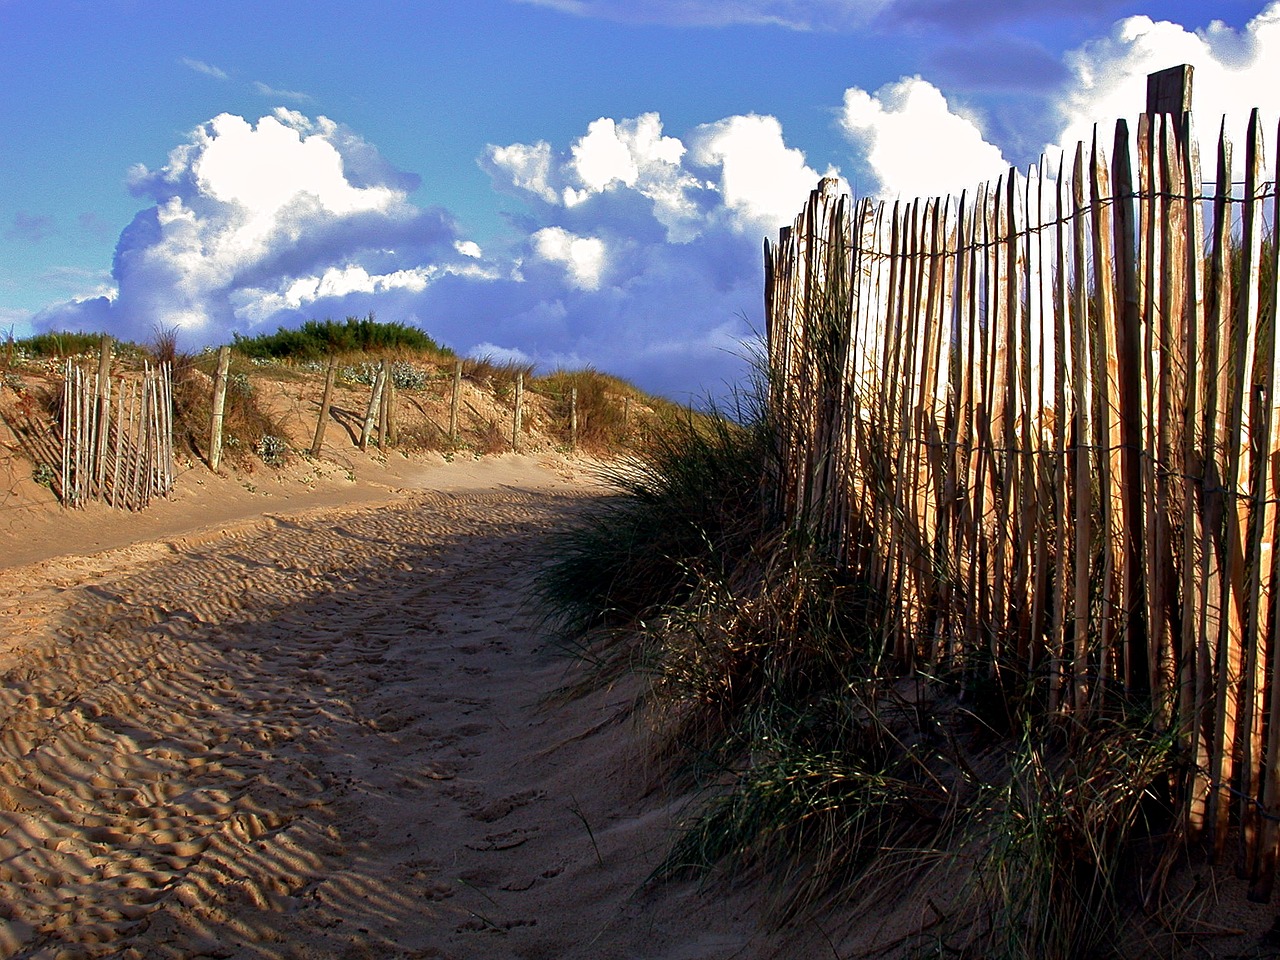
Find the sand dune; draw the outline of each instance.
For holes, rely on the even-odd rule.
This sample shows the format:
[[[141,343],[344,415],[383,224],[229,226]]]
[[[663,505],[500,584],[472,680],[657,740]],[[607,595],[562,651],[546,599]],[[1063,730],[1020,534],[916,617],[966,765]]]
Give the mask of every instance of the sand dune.
[[[598,490],[545,472],[520,485],[507,475],[470,467],[467,475],[446,473],[391,501],[257,518],[222,530],[131,545],[93,557],[66,556],[0,573],[0,875],[0,957],[731,957],[766,947],[732,899],[709,900],[683,884],[651,891],[642,884],[669,838],[672,804],[647,789],[623,690],[552,707],[543,701],[562,679],[566,663],[539,633],[526,600],[541,541]]]

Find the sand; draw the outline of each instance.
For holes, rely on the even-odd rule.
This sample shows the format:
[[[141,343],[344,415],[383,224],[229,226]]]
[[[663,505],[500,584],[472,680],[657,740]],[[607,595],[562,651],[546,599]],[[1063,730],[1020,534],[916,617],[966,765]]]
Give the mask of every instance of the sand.
[[[639,958],[686,960],[920,956],[940,918],[928,897],[885,885],[867,902],[807,917],[779,931],[767,924],[775,892],[767,874],[651,885],[645,881],[666,852],[690,798],[670,795],[647,764],[643,725],[634,717],[635,681],[575,699],[555,696],[574,669],[529,604],[529,584],[563,526],[604,492],[589,463],[545,454],[425,462],[393,457],[360,469],[218,477],[195,467],[182,475],[174,497],[137,516],[99,507],[67,512],[45,503],[0,504],[0,958]],[[1189,872],[1178,884],[1194,938],[1180,955],[1165,938],[1147,944],[1153,956],[1275,956],[1269,928],[1276,908],[1246,903],[1227,867]]]
[[[457,464],[409,465],[376,483],[333,482],[266,498],[244,486],[200,491],[188,478],[172,503],[136,518],[103,509],[11,519],[0,548],[0,957],[581,957],[724,958],[772,953],[768,939],[732,895],[708,896],[692,884],[644,885],[663,852],[679,805],[648,783],[626,689],[566,702],[547,699],[564,680],[568,661],[540,629],[527,592],[550,535],[600,491],[587,470],[562,459],[503,457]]]

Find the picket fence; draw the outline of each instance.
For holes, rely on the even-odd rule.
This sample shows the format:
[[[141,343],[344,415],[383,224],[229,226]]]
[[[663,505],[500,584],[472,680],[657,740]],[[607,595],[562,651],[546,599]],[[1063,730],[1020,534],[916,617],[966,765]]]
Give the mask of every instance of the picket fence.
[[[1181,790],[1187,831],[1222,858],[1233,835],[1255,899],[1271,895],[1280,831],[1280,597],[1275,545],[1280,531],[1280,354],[1275,343],[1277,191],[1263,176],[1262,125],[1255,110],[1244,146],[1244,183],[1232,183],[1232,144],[1220,133],[1211,188],[1205,186],[1190,116],[1147,114],[1135,134],[1121,121],[1108,148],[1097,137],[1065,157],[957,196],[887,202],[841,196],[835,180],[823,180],[795,222],[764,250],[770,398],[783,464],[774,480],[778,509],[875,583],[890,601],[888,650],[907,669],[1016,669],[1052,712],[1084,721],[1124,700],[1149,704],[1157,725],[1177,733],[1194,770]]]
[[[114,378],[104,372],[90,373],[68,360],[64,369],[62,408],[60,422],[62,458],[60,478],[60,498],[65,506],[83,506],[90,500],[98,500],[115,507],[136,511],[145,508],[155,496],[167,496],[172,489],[175,475],[174,460],[171,371],[167,362],[154,367],[146,363],[141,378]]]

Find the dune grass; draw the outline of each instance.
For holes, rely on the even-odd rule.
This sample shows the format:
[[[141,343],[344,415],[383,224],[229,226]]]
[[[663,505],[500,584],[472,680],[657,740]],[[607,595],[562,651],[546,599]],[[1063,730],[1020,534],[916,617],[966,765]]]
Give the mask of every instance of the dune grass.
[[[652,875],[655,881],[691,875],[714,876],[719,869],[768,871],[779,923],[835,901],[852,902],[878,891],[895,895],[943,866],[966,877],[966,889],[931,935],[946,955],[1063,958],[1104,954],[1121,920],[1137,908],[1148,891],[1139,880],[1165,855],[1173,815],[1168,793],[1184,762],[1173,742],[1130,705],[1118,705],[1085,728],[1074,729],[1025,692],[1030,685],[994,664],[965,663],[955,677],[911,675],[884,654],[888,601],[799,530],[780,523],[768,483],[779,465],[766,406],[755,402],[727,416],[684,414],[657,430],[644,450],[607,470],[616,493],[557,542],[536,590],[552,626],[584,664],[582,685],[612,683],[628,672],[641,676],[641,709],[659,777],[692,797],[684,828]]]

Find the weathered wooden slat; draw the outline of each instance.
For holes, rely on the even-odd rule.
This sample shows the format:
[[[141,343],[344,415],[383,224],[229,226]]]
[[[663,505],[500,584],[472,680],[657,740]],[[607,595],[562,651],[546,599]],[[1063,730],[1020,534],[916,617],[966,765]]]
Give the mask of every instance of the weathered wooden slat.
[[[1139,295],[1135,226],[1131,198],[1133,191],[1127,122],[1117,121],[1113,152],[1113,206],[1115,287],[1117,296],[1115,351],[1116,390],[1111,397],[1120,431],[1111,435],[1112,448],[1119,451],[1119,469],[1112,477],[1118,484],[1118,524],[1122,569],[1120,598],[1117,609],[1123,641],[1122,683],[1126,693],[1149,693],[1146,627],[1142,612],[1145,595],[1143,580],[1145,531],[1143,512],[1145,479],[1142,465],[1143,433],[1141,305]]]
[[[1269,708],[1267,719],[1266,764],[1260,799],[1263,811],[1261,836],[1258,841],[1259,859],[1250,891],[1250,898],[1265,902],[1270,899],[1274,887],[1280,843],[1280,690],[1276,687],[1280,678],[1280,598],[1276,587],[1280,580],[1280,552],[1276,548],[1280,535],[1280,512],[1276,509],[1280,495],[1280,477],[1273,471],[1262,494],[1266,499],[1265,532],[1270,555],[1265,561],[1269,579],[1268,609],[1266,617],[1270,656],[1267,677]],[[1267,456],[1262,459],[1274,462],[1280,455],[1280,414],[1277,392],[1280,381],[1280,351],[1272,343],[1269,374],[1271,386],[1267,393],[1265,406],[1268,419]],[[1280,246],[1273,240],[1270,249],[1270,290],[1259,290],[1260,299],[1269,299],[1272,304],[1280,304]],[[1272,187],[1272,224],[1280,224],[1280,191]],[[1277,133],[1277,163],[1273,170],[1280,171],[1280,129]]]
[[[1105,155],[1095,133],[1091,155],[1090,204],[1096,319],[1092,325],[1094,369],[1092,375],[1095,391],[1095,444],[1097,448],[1102,563],[1099,623],[1099,654],[1097,689],[1100,697],[1109,682],[1117,680],[1116,633],[1126,602],[1117,568],[1124,556],[1122,504],[1117,486],[1121,470],[1121,425],[1119,407],[1119,364],[1117,342],[1117,316],[1112,194]]]
[[[1270,397],[1273,387],[1269,349],[1259,350],[1257,322],[1262,254],[1262,204],[1263,146],[1258,110],[1251,114],[1247,132],[1239,274],[1241,281],[1235,300],[1235,355],[1241,366],[1232,403],[1239,401],[1238,437],[1241,483],[1246,476],[1248,487],[1236,501],[1245,505],[1243,521],[1243,657],[1240,700],[1241,743],[1240,786],[1245,802],[1241,804],[1243,874],[1253,879],[1256,875],[1260,820],[1256,804],[1260,791],[1263,731],[1261,721],[1264,657],[1265,613],[1264,601],[1269,591],[1270,565],[1263,553],[1270,446],[1256,443],[1259,438],[1270,441]]]
[[[1211,339],[1206,358],[1212,382],[1206,396],[1206,421],[1211,430],[1205,446],[1212,452],[1205,479],[1207,507],[1206,528],[1213,537],[1214,568],[1209,572],[1210,610],[1218,616],[1214,638],[1214,717],[1208,777],[1212,789],[1208,810],[1215,861],[1223,858],[1228,838],[1232,781],[1235,775],[1235,743],[1242,626],[1237,591],[1233,583],[1229,529],[1235,529],[1234,471],[1238,455],[1237,437],[1229,433],[1228,424],[1232,399],[1231,262],[1231,146],[1225,135],[1225,121],[1219,135],[1210,276],[1207,283]]]
[[[1184,522],[1181,578],[1182,620],[1179,673],[1179,711],[1184,744],[1193,762],[1186,811],[1188,837],[1198,841],[1203,832],[1208,789],[1207,773],[1209,752],[1205,724],[1212,657],[1207,628],[1208,555],[1203,493],[1207,464],[1212,460],[1200,414],[1203,407],[1207,344],[1205,315],[1204,240],[1203,212],[1199,198],[1202,184],[1198,145],[1187,113],[1178,141],[1185,146],[1180,158],[1179,192],[1184,210],[1183,260],[1180,268],[1171,263],[1171,269],[1181,269],[1184,286],[1183,313],[1183,357],[1186,388],[1182,425],[1183,509]]]

